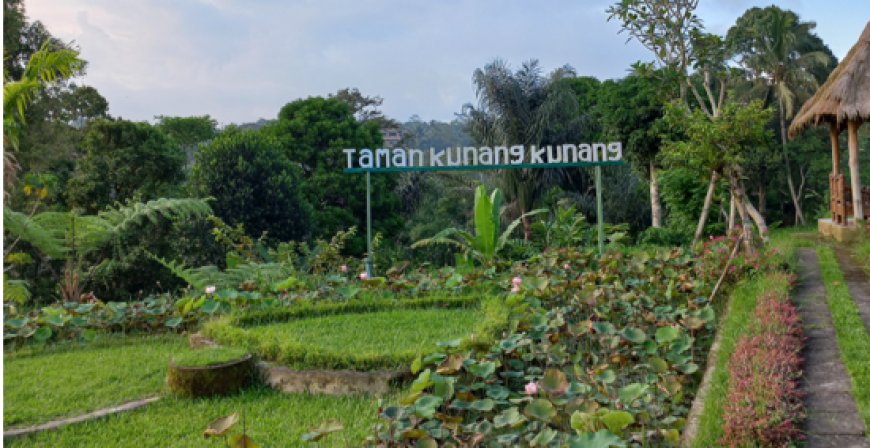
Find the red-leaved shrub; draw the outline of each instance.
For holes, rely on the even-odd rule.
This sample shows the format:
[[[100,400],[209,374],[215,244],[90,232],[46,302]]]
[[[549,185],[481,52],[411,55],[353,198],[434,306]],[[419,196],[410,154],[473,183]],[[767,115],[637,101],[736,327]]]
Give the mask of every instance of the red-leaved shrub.
[[[798,381],[800,376],[800,353],[803,337],[799,318],[794,307],[784,298],[771,292],[759,298],[747,335],[738,340],[729,364],[730,381],[724,411],[725,417],[724,436],[720,442],[731,447],[753,446],[780,447],[788,446],[801,437],[799,426],[803,413]]]

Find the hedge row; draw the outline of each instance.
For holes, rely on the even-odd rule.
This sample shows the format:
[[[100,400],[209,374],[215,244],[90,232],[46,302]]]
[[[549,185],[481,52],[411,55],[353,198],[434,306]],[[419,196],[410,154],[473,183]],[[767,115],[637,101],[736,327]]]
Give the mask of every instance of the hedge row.
[[[802,347],[803,335],[800,320],[794,307],[790,304],[786,295],[779,292],[768,292],[759,299],[749,324],[748,333],[739,339],[729,363],[729,382],[724,411],[724,435],[719,443],[730,447],[757,446],[773,447],[788,446],[801,436],[800,421],[804,416],[798,383],[801,374],[799,353]]]

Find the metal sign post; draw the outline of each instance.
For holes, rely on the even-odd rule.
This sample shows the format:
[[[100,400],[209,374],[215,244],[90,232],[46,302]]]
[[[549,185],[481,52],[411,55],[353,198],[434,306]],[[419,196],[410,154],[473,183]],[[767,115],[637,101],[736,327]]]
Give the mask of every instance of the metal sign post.
[[[602,195],[601,168],[598,164],[595,167],[595,182],[596,196],[597,216],[598,238],[598,242],[599,254],[603,254],[604,250],[604,219]]]
[[[365,262],[365,266],[367,278],[372,279],[372,274],[373,255],[372,248],[371,223],[372,222],[371,211],[371,172],[366,172],[366,199],[367,233],[367,256]]]

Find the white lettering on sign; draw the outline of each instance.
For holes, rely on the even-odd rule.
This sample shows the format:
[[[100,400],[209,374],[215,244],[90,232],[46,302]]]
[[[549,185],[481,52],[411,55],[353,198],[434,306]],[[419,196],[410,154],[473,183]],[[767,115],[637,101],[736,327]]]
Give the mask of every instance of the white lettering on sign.
[[[393,148],[361,149],[343,149],[348,169],[385,169],[412,170],[416,168],[448,167],[454,169],[465,167],[496,168],[509,168],[513,165],[518,165],[522,168],[556,166],[567,164],[614,162],[621,162],[623,158],[622,142],[595,142],[593,143],[564,143],[556,145],[538,145],[483,146],[479,147],[467,146],[448,147],[440,151],[431,148],[427,151],[420,149]]]

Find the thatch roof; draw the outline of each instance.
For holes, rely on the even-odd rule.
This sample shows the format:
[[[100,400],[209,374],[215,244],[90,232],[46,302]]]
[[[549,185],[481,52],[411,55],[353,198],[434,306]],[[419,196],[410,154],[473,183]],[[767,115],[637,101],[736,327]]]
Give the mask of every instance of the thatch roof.
[[[832,72],[826,81],[819,89],[802,107],[795,117],[789,129],[789,135],[793,137],[811,125],[817,125],[823,122],[829,123],[834,122],[841,125],[850,120],[870,121],[870,22],[868,22],[858,41],[843,60]]]

